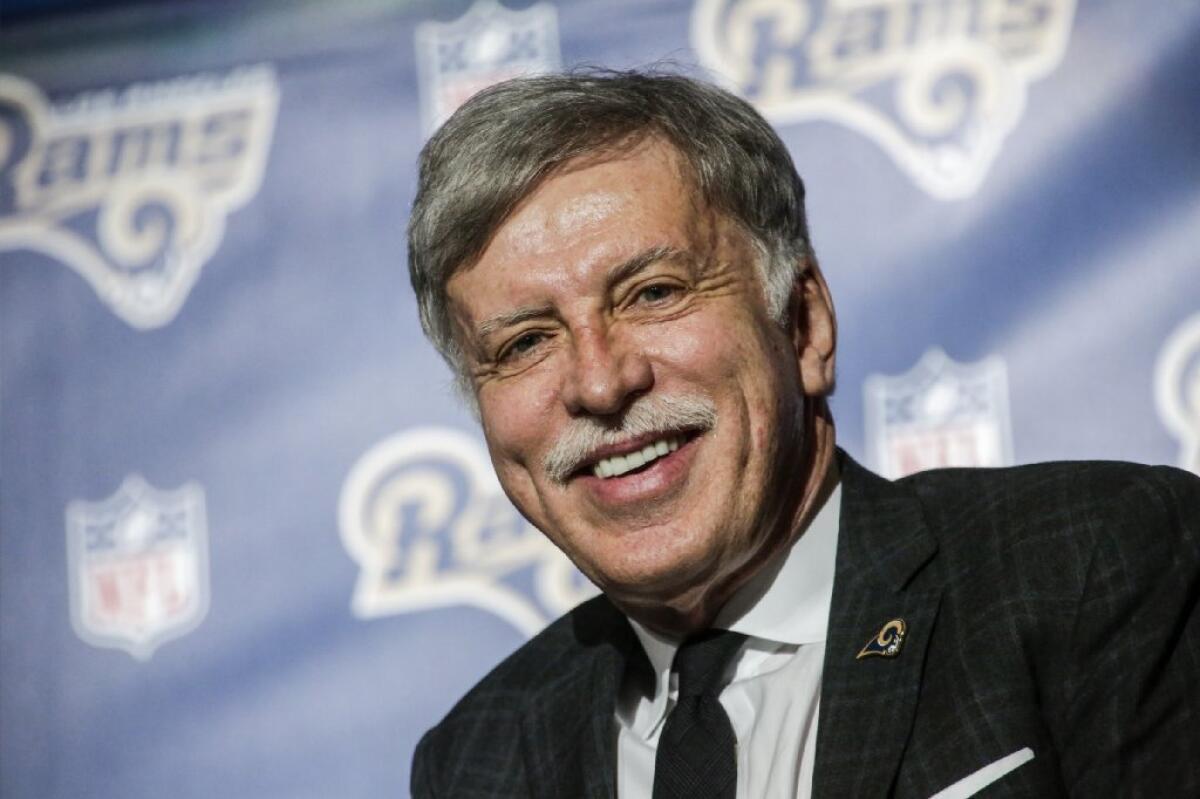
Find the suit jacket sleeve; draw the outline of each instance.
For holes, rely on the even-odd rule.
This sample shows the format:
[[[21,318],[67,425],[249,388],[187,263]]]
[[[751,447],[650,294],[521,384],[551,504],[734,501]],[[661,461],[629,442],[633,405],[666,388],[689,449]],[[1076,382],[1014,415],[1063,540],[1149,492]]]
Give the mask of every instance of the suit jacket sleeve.
[[[489,715],[486,711],[478,714],[453,715],[424,734],[414,753],[410,783],[411,796],[415,799],[426,799],[432,797],[452,797],[456,799],[492,799],[496,797],[520,797],[528,794],[516,737],[504,714]]]
[[[1200,497],[1200,482],[1187,473],[1163,467],[1145,470],[1083,520],[1092,529],[1093,545],[1068,651],[1071,664],[1064,687],[1065,715],[1057,732],[1062,773],[1071,796],[1200,796]]]
[[[438,795],[432,784],[430,757],[429,752],[431,732],[427,732],[421,739],[414,753],[410,781],[410,793],[413,799],[431,799]]]

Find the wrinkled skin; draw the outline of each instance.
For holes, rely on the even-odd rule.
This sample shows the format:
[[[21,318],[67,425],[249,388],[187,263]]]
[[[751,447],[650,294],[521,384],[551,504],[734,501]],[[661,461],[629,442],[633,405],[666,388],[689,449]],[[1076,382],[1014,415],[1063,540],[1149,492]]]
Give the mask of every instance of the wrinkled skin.
[[[770,318],[750,239],[735,222],[703,204],[670,145],[652,137],[619,150],[570,162],[539,184],[501,225],[478,260],[454,274],[447,289],[475,391],[486,439],[500,482],[516,506],[626,612],[663,633],[681,635],[705,627],[734,590],[768,559],[795,539],[827,490],[833,454],[833,429],[823,400],[833,387],[835,324],[827,289],[814,262],[796,282],[784,325]],[[654,394],[704,397],[717,408],[717,425],[641,471],[604,480],[585,464],[565,484],[547,476],[542,459],[573,420],[590,416],[616,425],[629,405]]]

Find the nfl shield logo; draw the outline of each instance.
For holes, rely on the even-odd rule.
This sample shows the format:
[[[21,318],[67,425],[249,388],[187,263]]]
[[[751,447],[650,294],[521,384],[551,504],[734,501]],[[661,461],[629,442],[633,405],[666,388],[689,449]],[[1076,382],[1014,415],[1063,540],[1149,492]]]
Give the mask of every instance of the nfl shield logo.
[[[538,3],[522,11],[511,11],[494,0],[478,0],[461,18],[449,23],[423,22],[416,28],[416,49],[421,92],[422,117],[426,134],[432,133],[466,100],[484,88],[509,78],[552,71],[558,68],[560,61],[556,10],[549,3]]]
[[[897,376],[872,375],[865,383],[867,459],[877,472],[893,480],[926,469],[955,466],[1004,466],[1012,463],[1012,451],[1006,371],[1003,361],[996,355],[973,364],[958,364],[936,348],[926,353],[910,372]]]
[[[96,503],[75,501],[68,506],[66,514],[72,623],[77,634],[90,645],[123,649],[140,660],[148,659],[160,644],[195,629],[207,612],[209,595],[206,522],[203,489],[191,482],[174,491],[158,491],[138,476],[131,474],[111,497]]]

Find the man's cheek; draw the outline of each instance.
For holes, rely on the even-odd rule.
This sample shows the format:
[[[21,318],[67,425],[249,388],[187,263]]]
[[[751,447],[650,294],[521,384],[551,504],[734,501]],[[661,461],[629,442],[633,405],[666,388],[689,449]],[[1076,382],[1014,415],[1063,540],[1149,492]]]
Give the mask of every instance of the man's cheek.
[[[484,433],[499,471],[501,461],[510,461],[530,466],[545,442],[547,426],[544,421],[544,411],[537,401],[545,398],[538,393],[525,390],[516,390],[517,386],[499,386],[480,396],[480,411]]]
[[[656,362],[678,368],[686,373],[696,372],[699,376],[708,373],[712,366],[719,366],[724,357],[727,335],[718,323],[711,321],[707,323],[690,318],[686,320],[679,320],[671,330],[662,331],[657,335],[648,336],[644,348],[646,355]]]
[[[532,473],[525,468],[509,463],[494,462],[497,476],[506,495],[522,515],[541,530],[545,531],[547,517],[543,501],[539,494]]]

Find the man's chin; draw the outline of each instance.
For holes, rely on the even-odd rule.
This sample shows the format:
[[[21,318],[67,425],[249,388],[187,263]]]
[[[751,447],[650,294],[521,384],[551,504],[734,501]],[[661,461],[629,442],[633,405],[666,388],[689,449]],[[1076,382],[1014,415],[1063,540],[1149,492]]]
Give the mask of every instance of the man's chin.
[[[705,605],[720,581],[714,571],[698,569],[696,564],[708,561],[680,558],[668,563],[640,564],[636,567],[609,570],[605,577],[594,580],[604,593],[627,614],[639,619],[663,615],[690,614],[698,607]]]

